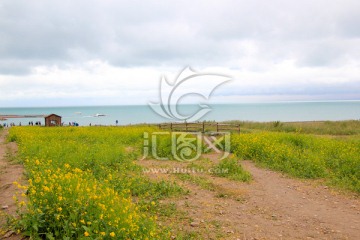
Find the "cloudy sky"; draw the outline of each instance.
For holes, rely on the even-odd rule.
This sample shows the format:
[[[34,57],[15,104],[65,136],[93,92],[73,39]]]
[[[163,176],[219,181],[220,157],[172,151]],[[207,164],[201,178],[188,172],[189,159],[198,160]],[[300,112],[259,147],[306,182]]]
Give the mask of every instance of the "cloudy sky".
[[[159,80],[162,75],[173,81],[182,69],[188,66],[200,73],[216,73],[230,76],[234,79],[215,90],[211,102],[309,101],[314,100],[360,100],[360,0],[311,0],[295,1],[289,0],[257,1],[228,0],[214,1],[161,1],[63,0],[59,1],[37,0],[0,0],[0,107],[30,106],[104,105],[127,104],[146,104],[157,99],[159,92]]]

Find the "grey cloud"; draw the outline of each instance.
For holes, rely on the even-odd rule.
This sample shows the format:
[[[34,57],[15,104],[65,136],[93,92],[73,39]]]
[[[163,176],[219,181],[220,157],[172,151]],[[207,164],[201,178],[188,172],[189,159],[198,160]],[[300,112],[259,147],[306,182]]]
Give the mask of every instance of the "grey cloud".
[[[300,66],[312,66],[316,67],[331,66],[346,64],[346,59],[343,59],[347,56],[346,46],[341,45],[337,42],[331,41],[316,41],[318,42],[308,43],[302,55],[299,52],[298,57],[298,62]]]
[[[299,66],[336,66],[346,63],[343,59],[358,60],[359,56],[353,48],[355,44],[359,44],[359,40],[354,39],[359,33],[360,15],[356,7],[359,1],[298,1],[229,1],[145,1],[32,1],[4,0],[0,6],[0,60],[9,66],[0,67],[1,74],[14,74],[25,73],[33,66],[54,64],[58,65],[79,64],[87,60],[100,59],[117,66],[149,66],[170,65],[219,66],[236,67],[231,63],[248,57],[245,49],[239,48],[238,43],[242,41],[249,41],[259,47],[255,57],[269,63],[292,58],[297,60]],[[344,44],[348,38],[352,38],[353,44]]]
[[[300,83],[282,84],[278,84],[259,86],[256,88],[245,86],[239,87],[236,89],[228,90],[230,89],[219,91],[218,95],[267,95],[312,95],[327,94],[356,95],[360,98],[360,82],[347,82],[345,83],[321,83],[310,84]]]

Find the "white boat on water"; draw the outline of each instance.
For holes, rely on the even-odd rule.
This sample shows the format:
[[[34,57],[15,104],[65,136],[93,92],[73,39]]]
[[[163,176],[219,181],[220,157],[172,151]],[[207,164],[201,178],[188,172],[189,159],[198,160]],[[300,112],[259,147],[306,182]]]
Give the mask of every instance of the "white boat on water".
[[[100,114],[98,113],[93,116],[96,117],[107,116],[104,114]]]

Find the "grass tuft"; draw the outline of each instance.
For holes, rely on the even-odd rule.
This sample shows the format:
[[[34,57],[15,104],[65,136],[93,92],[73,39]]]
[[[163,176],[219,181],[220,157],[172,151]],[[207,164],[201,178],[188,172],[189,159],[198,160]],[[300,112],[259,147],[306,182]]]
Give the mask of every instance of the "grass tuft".
[[[249,182],[251,179],[251,174],[243,169],[241,165],[239,163],[235,158],[228,158],[221,160],[219,164],[215,166],[214,171],[213,170],[214,175],[227,178],[231,180],[239,181],[244,182]]]

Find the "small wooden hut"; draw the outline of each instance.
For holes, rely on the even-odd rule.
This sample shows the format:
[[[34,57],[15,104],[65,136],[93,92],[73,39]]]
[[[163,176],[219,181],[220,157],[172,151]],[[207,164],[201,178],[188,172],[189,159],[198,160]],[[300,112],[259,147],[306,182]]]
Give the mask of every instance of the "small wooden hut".
[[[45,126],[61,126],[61,116],[54,114],[49,114],[51,115],[45,116]]]

